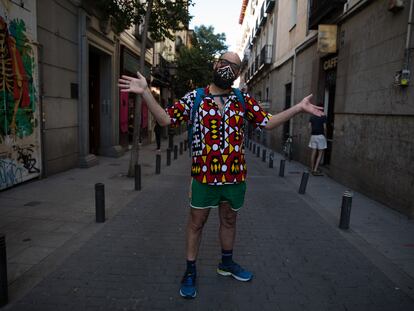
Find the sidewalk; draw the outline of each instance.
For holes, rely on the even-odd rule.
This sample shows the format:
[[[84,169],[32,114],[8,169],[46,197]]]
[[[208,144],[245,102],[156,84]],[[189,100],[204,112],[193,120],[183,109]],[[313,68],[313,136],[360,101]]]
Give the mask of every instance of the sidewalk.
[[[0,193],[0,232],[6,235],[7,256],[8,264],[9,299],[13,301],[18,298],[56,268],[67,257],[78,249],[81,245],[102,228],[101,224],[95,224],[95,202],[94,185],[99,182],[105,184],[106,218],[111,219],[120,209],[137,196],[138,192],[134,190],[134,178],[127,178],[127,174],[130,155],[129,152],[120,158],[113,158],[99,157],[99,165],[86,169],[74,169],[40,180],[35,180]],[[140,159],[142,174],[142,187],[145,188],[149,178],[155,175],[155,144],[141,146]],[[166,166],[166,150],[168,141],[162,140],[162,171]],[[185,139],[177,135],[173,141],[177,144]]]
[[[304,167],[297,163],[286,163],[285,178],[278,177],[278,156],[275,160],[275,168],[271,169],[250,151],[246,151],[249,174],[245,206],[240,213],[235,259],[255,273],[255,279],[247,284],[216,275],[215,270],[221,252],[217,238],[217,211],[212,211],[204,233],[198,263],[198,282],[199,296],[193,301],[187,301],[178,296],[178,286],[184,267],[184,230],[186,225],[189,164],[188,155],[184,154],[166,168],[164,151],[161,175],[154,175],[155,147],[147,146],[142,152],[144,175],[142,192],[133,192],[133,181],[121,176],[127,168],[128,158],[116,159],[102,159],[99,166],[85,170],[74,170],[43,180],[24,185],[2,193],[0,199],[0,231],[8,230],[7,247],[9,261],[10,282],[11,302],[4,310],[280,310],[413,310],[414,266],[414,224],[401,215],[357,193],[354,194],[350,231],[337,229],[342,192],[347,189],[326,177],[310,177],[306,194],[301,195],[297,192]],[[94,224],[93,184],[97,182],[105,182],[108,221],[104,224]],[[28,269],[17,270],[20,264]],[[22,243],[20,238],[32,240]],[[9,223],[1,225],[6,217]]]

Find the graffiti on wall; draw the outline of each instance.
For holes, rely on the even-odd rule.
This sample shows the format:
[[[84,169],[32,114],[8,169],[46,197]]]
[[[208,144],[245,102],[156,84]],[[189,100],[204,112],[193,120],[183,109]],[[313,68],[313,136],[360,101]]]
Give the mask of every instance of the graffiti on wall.
[[[34,51],[26,32],[26,23],[21,19],[14,19],[8,22],[0,15],[0,141],[0,190],[7,188],[40,175],[38,131],[37,110],[38,103],[34,79],[35,59]]]

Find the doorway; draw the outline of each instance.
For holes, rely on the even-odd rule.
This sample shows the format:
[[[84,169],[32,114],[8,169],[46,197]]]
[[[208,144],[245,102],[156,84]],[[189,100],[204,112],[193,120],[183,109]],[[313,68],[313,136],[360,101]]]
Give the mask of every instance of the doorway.
[[[100,146],[100,58],[99,54],[93,51],[89,51],[89,151],[91,154],[98,155]]]
[[[337,64],[338,56],[331,56],[322,62],[323,66],[324,76],[324,88],[323,103],[327,121],[326,122],[327,131],[326,135],[327,141],[327,148],[324,154],[323,163],[325,165],[329,165],[331,158],[333,145],[334,125],[335,98],[336,86]]]

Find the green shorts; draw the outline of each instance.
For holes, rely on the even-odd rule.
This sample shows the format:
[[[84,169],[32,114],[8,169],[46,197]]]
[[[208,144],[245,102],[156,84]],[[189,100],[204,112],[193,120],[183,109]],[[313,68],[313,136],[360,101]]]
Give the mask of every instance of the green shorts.
[[[246,183],[244,182],[235,184],[215,185],[210,185],[201,183],[193,179],[191,187],[191,199],[190,206],[197,209],[216,208],[218,207],[220,202],[228,202],[230,205],[232,210],[237,211],[243,206],[246,189]]]

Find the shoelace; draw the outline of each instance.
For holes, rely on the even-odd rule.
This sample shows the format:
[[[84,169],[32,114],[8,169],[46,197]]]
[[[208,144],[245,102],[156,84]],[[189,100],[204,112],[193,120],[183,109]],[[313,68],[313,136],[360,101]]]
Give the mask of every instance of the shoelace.
[[[237,273],[239,272],[243,272],[244,271],[242,267],[238,264],[236,263],[234,263],[230,266],[233,271]]]
[[[186,285],[187,286],[192,286],[194,283],[195,275],[191,273],[186,273],[188,274],[185,274],[182,280],[182,284]]]

